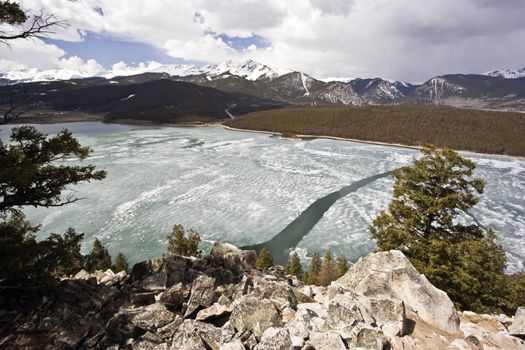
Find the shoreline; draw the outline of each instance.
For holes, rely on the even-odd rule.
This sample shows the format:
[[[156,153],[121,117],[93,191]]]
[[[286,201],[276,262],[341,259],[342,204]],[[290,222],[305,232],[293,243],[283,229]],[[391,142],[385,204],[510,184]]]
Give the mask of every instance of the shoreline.
[[[340,141],[344,141],[376,145],[392,147],[404,148],[408,149],[421,150],[424,146],[416,146],[406,145],[394,143],[389,143],[377,141],[371,141],[339,137],[322,135],[318,135],[296,134],[297,138],[285,137],[280,137],[283,139],[294,141],[309,139],[313,140],[316,139],[326,139]],[[493,153],[484,153],[476,152],[468,150],[463,150],[453,149],[458,152],[484,156],[496,156],[509,158],[513,159],[524,160],[525,156],[518,156],[501,154]],[[243,129],[227,126],[223,124],[217,124],[224,128],[232,131],[236,131],[258,133],[268,134],[278,136],[283,134],[280,132],[275,132],[259,130],[247,129]]]
[[[352,142],[390,147],[394,147],[417,150],[421,150],[424,146],[407,145],[395,143],[390,143],[378,141],[372,141],[324,135],[296,134],[296,138],[288,137],[282,137],[282,132],[235,128],[224,125],[223,121],[211,122],[169,123],[156,123],[148,121],[142,121],[134,119],[122,119],[111,122],[104,122],[103,117],[99,115],[87,114],[80,116],[76,116],[68,118],[48,118],[34,118],[20,119],[13,123],[3,124],[14,126],[14,125],[33,124],[39,125],[64,124],[82,122],[96,122],[108,124],[133,125],[139,126],[191,128],[196,127],[220,127],[232,131],[257,133],[278,136],[283,139],[290,140],[290,141],[323,139]],[[454,149],[456,151],[475,155],[488,156],[495,156],[521,160],[525,159],[525,156],[520,156],[492,153],[484,153],[467,150]]]

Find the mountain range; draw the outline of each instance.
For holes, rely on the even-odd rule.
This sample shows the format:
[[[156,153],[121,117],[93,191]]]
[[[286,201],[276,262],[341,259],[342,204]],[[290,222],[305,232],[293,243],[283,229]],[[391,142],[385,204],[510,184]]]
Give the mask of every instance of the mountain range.
[[[159,121],[209,120],[232,117],[247,112],[290,105],[313,106],[338,106],[405,104],[435,104],[469,108],[525,111],[525,68],[520,70],[500,70],[482,74],[452,74],[436,76],[421,84],[393,81],[381,78],[320,80],[302,72],[270,67],[252,60],[236,63],[231,61],[200,67],[193,65],[173,65],[149,64],[132,70],[120,69],[115,65],[112,71],[101,72],[95,76],[71,70],[41,70],[12,67],[0,74],[0,105],[8,105],[13,94],[31,96],[31,103],[42,109],[73,111],[84,111],[103,114],[111,120],[123,118],[144,119]]]

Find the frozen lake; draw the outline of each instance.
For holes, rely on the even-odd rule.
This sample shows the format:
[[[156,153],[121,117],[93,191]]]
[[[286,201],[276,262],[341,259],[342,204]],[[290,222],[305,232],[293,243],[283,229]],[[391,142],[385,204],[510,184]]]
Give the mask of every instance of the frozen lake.
[[[67,126],[82,143],[96,150],[88,161],[109,172],[104,181],[80,185],[72,188],[83,200],[64,207],[45,209],[26,208],[25,212],[33,222],[42,224],[40,238],[54,232],[62,233],[70,226],[85,234],[84,249],[88,250],[95,235],[114,253],[121,251],[133,262],[159,256],[166,248],[166,237],[175,223],[196,229],[205,243],[215,239],[243,246],[266,241],[282,230],[313,202],[358,180],[408,164],[419,152],[409,149],[333,140],[291,141],[256,133],[230,131],[219,127],[176,128],[168,127],[157,128],[89,123],[73,123],[61,125],[43,125],[38,127],[51,134]],[[481,203],[471,212],[483,225],[494,227],[508,253],[511,272],[521,268],[525,255],[525,159],[467,154],[477,164],[476,175],[486,179],[487,185]],[[385,209],[391,198],[393,179],[386,176],[338,200],[296,247],[302,255],[329,248],[336,254],[345,254],[353,261],[375,248],[367,227],[380,210]],[[9,127],[1,126],[0,137],[6,139]]]

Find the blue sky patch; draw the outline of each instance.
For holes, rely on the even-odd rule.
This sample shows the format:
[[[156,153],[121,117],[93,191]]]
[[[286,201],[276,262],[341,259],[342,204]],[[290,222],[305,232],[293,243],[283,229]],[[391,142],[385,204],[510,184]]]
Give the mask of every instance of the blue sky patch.
[[[211,32],[211,33],[215,38],[219,38],[223,40],[227,44],[231,47],[238,51],[246,50],[250,45],[254,44],[258,48],[266,48],[271,46],[271,42],[266,38],[256,34],[252,33],[250,37],[245,37],[229,36],[223,33],[219,34]]]
[[[61,40],[45,39],[45,43],[54,44],[66,52],[65,58],[77,56],[85,60],[94,59],[108,70],[112,64],[123,61],[129,65],[137,64],[141,62],[154,61],[166,64],[178,64],[182,63],[189,64],[200,64],[203,62],[193,61],[186,61],[182,59],[172,57],[166,54],[161,50],[151,45],[143,43],[121,40],[89,32],[83,36],[84,41],[77,42],[73,42]]]

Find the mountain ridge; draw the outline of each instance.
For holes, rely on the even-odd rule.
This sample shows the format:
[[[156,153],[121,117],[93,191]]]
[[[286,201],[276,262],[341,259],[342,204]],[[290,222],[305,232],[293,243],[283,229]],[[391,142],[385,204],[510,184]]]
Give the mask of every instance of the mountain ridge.
[[[0,85],[4,85],[4,89],[16,90],[17,83],[34,89],[35,85],[48,85],[54,82],[64,82],[70,84],[92,85],[102,89],[104,85],[122,85],[139,84],[157,80],[166,80],[184,82],[215,89],[230,94],[240,94],[285,105],[289,104],[304,106],[344,106],[418,104],[449,105],[454,107],[516,111],[525,111],[525,78],[515,75],[492,72],[485,74],[446,74],[433,77],[421,84],[412,84],[407,82],[387,80],[379,77],[371,78],[340,79],[329,81],[318,79],[302,72],[270,67],[252,60],[241,62],[227,62],[200,67],[193,65],[143,65],[131,75],[122,67],[115,65],[112,73],[96,77],[87,77],[85,73],[76,78],[73,70],[57,70],[40,72],[34,69],[28,69],[24,71],[11,70],[0,74]],[[36,82],[28,80],[49,79]],[[24,78],[20,80],[10,80],[13,78]],[[47,93],[45,89],[40,93]],[[5,103],[0,100],[0,105]]]

